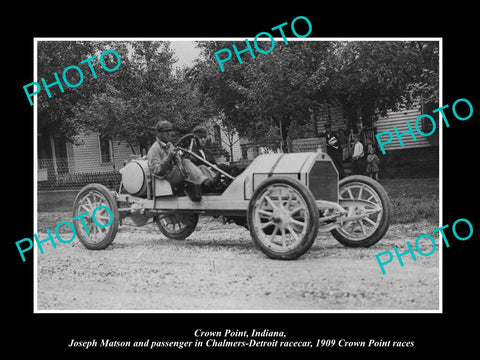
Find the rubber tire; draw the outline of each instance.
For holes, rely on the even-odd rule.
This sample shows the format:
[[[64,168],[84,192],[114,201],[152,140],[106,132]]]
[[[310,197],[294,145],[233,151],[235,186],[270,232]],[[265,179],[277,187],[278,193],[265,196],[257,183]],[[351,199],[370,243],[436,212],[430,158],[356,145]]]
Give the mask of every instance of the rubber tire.
[[[97,243],[90,243],[83,235],[79,230],[78,225],[83,227],[80,221],[73,221],[76,233],[80,241],[87,249],[94,250],[101,250],[106,248],[112,244],[116,236],[120,222],[118,207],[116,200],[111,191],[103,185],[99,184],[89,184],[82,188],[75,198],[73,208],[73,217],[75,217],[79,214],[78,209],[78,201],[88,192],[93,190],[99,192],[107,201],[107,205],[113,213],[113,220],[107,231],[106,238]]]
[[[361,175],[353,175],[342,179],[339,183],[339,193],[343,185],[353,182],[360,182],[365,184],[372,188],[378,194],[383,210],[383,215],[380,224],[373,234],[364,240],[354,241],[347,238],[337,229],[333,229],[330,234],[344,246],[355,248],[362,247],[369,247],[375,244],[383,238],[389,227],[392,213],[391,203],[387,193],[381,184],[369,177]]]
[[[314,197],[310,190],[297,180],[286,177],[273,176],[265,180],[257,187],[252,196],[249,203],[247,215],[247,220],[250,233],[255,245],[258,248],[271,259],[286,260],[295,260],[307,252],[311,247],[317,236],[319,224],[319,211]],[[297,247],[288,252],[278,252],[268,248],[260,241],[255,231],[254,220],[254,215],[253,211],[256,200],[264,190],[275,184],[286,184],[296,189],[304,199],[310,215],[309,223],[306,234]]]
[[[194,232],[197,226],[199,218],[199,215],[195,213],[191,213],[193,214],[181,214],[191,216],[192,221],[188,224],[187,224],[186,228],[179,233],[174,234],[170,232],[165,228],[163,226],[158,218],[155,219],[157,226],[164,236],[165,236],[170,239],[175,240],[184,240]]]

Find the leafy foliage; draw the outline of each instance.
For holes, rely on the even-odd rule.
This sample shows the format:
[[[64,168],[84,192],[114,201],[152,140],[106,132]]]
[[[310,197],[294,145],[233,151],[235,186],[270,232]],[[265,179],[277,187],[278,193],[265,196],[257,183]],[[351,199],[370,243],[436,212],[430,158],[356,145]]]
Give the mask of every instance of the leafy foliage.
[[[253,60],[247,52],[241,55],[244,63],[240,64],[235,57],[224,63],[225,72],[220,71],[213,55],[215,51],[224,48],[232,48],[232,42],[199,42],[203,56],[191,72],[201,92],[210,98],[219,111],[225,115],[225,121],[235,126],[241,135],[254,139],[265,137],[266,132],[261,130],[266,126],[279,125],[285,138],[289,129],[316,121],[313,115],[322,105],[336,103],[342,105],[350,124],[361,120],[368,125],[380,115],[385,115],[388,110],[397,110],[401,107],[409,107],[420,95],[424,101],[430,102],[438,100],[438,42],[381,41],[335,42],[331,41],[300,41],[287,44],[277,42],[273,51],[268,54],[257,54]],[[236,44],[239,49],[245,48],[245,44]]]
[[[132,148],[137,144],[146,149],[153,141],[153,128],[159,116],[171,119],[175,117],[175,80],[172,74],[173,56],[168,42],[143,42],[126,42],[103,44],[113,48],[118,52],[123,60],[121,68],[115,72],[111,73],[104,83],[104,90],[94,95],[92,101],[78,108],[76,114],[76,120],[90,130],[96,131],[115,140],[128,142]]]
[[[174,70],[175,58],[169,42],[157,41],[47,41],[38,44],[38,77],[52,84],[54,71],[61,77],[65,66],[76,65],[83,69],[84,82],[77,88],[64,87],[64,94],[56,86],[52,86],[53,97],[49,99],[43,90],[38,97],[39,131],[46,134],[61,134],[66,140],[75,141],[78,134],[86,130],[96,131],[112,139],[129,143],[133,149],[137,145],[147,149],[153,140],[153,127],[160,116],[172,120],[177,135],[188,133],[197,124],[213,117],[220,118],[224,129],[260,143],[285,139],[289,133],[299,133],[298,128],[312,128],[319,110],[330,104],[340,104],[346,113],[349,125],[361,120],[367,125],[388,111],[411,106],[417,98],[432,103],[438,102],[439,42],[429,41],[291,41],[287,45],[278,40],[269,54],[256,53],[255,60],[247,52],[241,55],[244,64],[239,64],[234,53],[231,60],[225,63],[225,72],[221,72],[213,53],[223,48],[232,48],[232,41],[200,41],[201,56],[193,67]],[[105,49],[113,49],[120,55],[122,63],[119,69],[108,73],[99,65],[99,56]],[[99,78],[94,79],[87,65],[79,62],[95,55],[98,57],[91,61]],[[76,84],[78,75],[70,71],[71,82]],[[245,42],[235,42],[240,50],[245,48]],[[105,62],[114,61],[107,56]]]
[[[63,94],[57,85],[53,85],[50,89],[53,98],[48,98],[47,94],[43,88],[37,96],[38,112],[38,132],[47,134],[60,133],[67,139],[72,140],[77,133],[81,130],[81,124],[75,121],[75,108],[83,103],[88,103],[94,95],[92,84],[96,81],[90,73],[86,64],[83,68],[85,70],[83,83],[79,87],[73,88],[69,88],[63,84],[64,92]],[[60,42],[40,41],[38,45],[38,82],[41,84],[40,78],[44,78],[47,84],[51,84],[55,81],[54,72],[61,79],[65,67],[72,65],[79,65],[80,61],[88,58],[94,55],[95,51],[93,43],[87,42],[74,42],[70,41]],[[96,67],[98,72],[99,77],[106,75],[99,70],[98,62]],[[77,79],[69,78],[72,84],[77,83]]]
[[[112,41],[108,42],[49,42],[39,43],[39,73],[49,73],[65,67],[97,54],[97,60],[92,62],[99,78],[93,79],[86,64],[82,67],[85,75],[83,85],[72,89],[64,86],[65,90],[63,94],[56,93],[51,99],[39,99],[39,125],[46,134],[59,133],[67,140],[75,142],[77,134],[87,130],[98,132],[102,135],[118,141],[124,141],[130,145],[133,150],[136,145],[147,149],[154,140],[153,127],[160,117],[171,120],[179,135],[188,132],[205,117],[209,107],[203,103],[199,93],[185,78],[185,69],[174,72],[173,65],[176,60],[168,42],[154,41]],[[98,57],[105,49],[114,49],[121,57],[121,66],[115,72],[105,72],[98,63]]]

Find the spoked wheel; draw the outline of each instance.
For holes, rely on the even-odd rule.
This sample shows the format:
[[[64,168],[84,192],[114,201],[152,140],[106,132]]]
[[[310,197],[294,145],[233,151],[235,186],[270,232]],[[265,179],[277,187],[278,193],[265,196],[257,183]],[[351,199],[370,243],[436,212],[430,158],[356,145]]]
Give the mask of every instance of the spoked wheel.
[[[89,215],[81,216],[73,221],[76,232],[80,241],[86,248],[95,250],[104,249],[112,243],[118,230],[119,224],[119,214],[116,201],[112,193],[104,186],[100,184],[91,184],[84,187],[77,195],[74,202],[73,213],[73,218],[85,213]]]
[[[183,240],[192,234],[197,225],[198,221],[198,214],[184,214],[178,213],[176,214],[161,215],[156,218],[156,223],[159,229],[167,238],[177,240]]]
[[[339,204],[348,211],[345,221],[341,227],[331,231],[332,235],[342,244],[349,247],[368,247],[378,242],[385,234],[389,227],[391,215],[391,204],[388,195],[382,186],[374,180],[368,177],[359,175],[355,175],[342,179],[339,184]]]
[[[289,260],[298,258],[306,252],[312,245],[317,235],[319,222],[318,218],[319,214],[315,200],[310,190],[294,179],[277,177],[271,177],[260,184],[254,193],[250,201],[248,211],[248,221],[250,233],[255,243],[269,258]]]

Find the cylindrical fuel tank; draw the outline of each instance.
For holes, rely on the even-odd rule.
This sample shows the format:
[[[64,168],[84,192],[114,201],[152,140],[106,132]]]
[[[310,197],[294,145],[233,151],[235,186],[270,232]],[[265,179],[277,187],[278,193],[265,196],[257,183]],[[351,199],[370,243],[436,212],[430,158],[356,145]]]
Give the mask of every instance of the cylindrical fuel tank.
[[[146,196],[147,192],[148,176],[149,172],[147,160],[140,159],[136,159],[129,162],[120,170],[122,177],[122,184],[124,189],[130,194],[136,196]]]

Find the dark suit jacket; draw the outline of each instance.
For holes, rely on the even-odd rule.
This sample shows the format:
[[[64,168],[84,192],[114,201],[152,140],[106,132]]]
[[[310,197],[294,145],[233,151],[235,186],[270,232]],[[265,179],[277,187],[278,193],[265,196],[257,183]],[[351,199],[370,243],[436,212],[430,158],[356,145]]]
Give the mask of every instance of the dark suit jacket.
[[[327,149],[327,153],[331,151],[336,151],[341,150],[341,139],[336,132],[333,131],[329,134],[326,132],[323,133],[322,136],[326,137]],[[333,138],[334,136],[337,140],[336,144],[334,145],[330,145],[329,142],[331,138]]]

